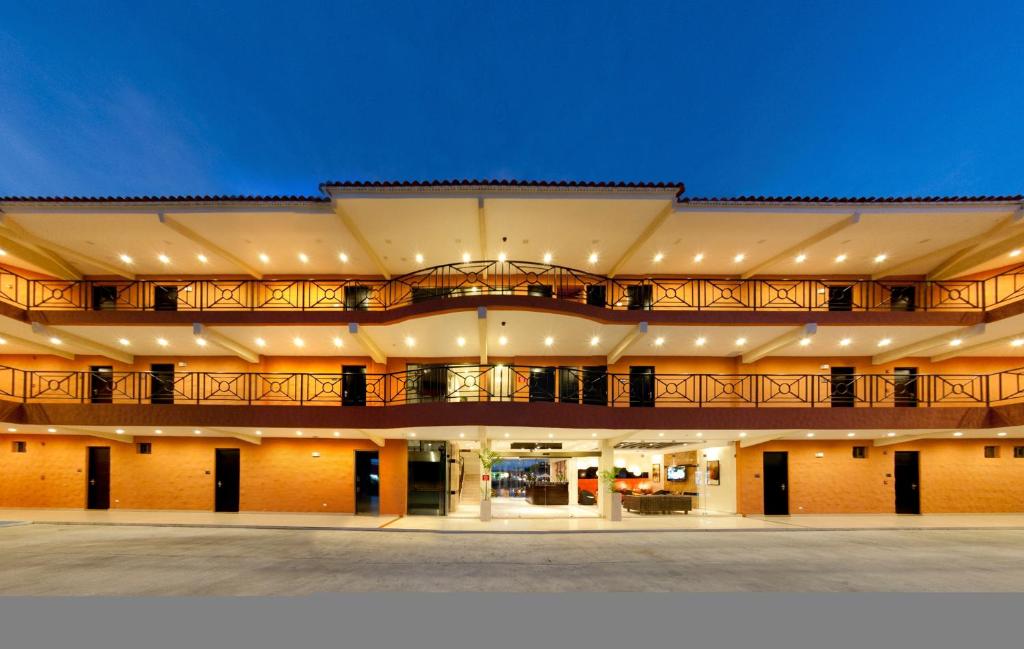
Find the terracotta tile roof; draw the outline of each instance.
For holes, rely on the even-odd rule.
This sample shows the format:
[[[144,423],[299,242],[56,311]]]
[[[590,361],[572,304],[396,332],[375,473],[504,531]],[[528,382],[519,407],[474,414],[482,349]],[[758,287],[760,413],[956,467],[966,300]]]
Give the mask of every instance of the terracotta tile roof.
[[[990,202],[1012,202],[1024,200],[1024,194],[998,196],[993,195],[965,196],[891,197],[830,197],[790,196],[782,197],[760,196],[712,197],[679,197],[677,202],[684,203],[843,203],[866,204],[874,203],[881,204],[904,203],[967,203]]]
[[[329,198],[318,196],[277,195],[270,196],[248,195],[176,195],[172,196],[0,196],[0,202],[74,203],[162,203],[243,202],[328,202]]]
[[[665,189],[676,190],[677,196],[682,194],[685,188],[683,182],[647,182],[601,181],[551,180],[509,180],[487,179],[453,179],[449,180],[362,181],[330,181],[321,184],[321,189],[333,187],[363,189],[411,188],[464,187],[509,187],[611,189]]]

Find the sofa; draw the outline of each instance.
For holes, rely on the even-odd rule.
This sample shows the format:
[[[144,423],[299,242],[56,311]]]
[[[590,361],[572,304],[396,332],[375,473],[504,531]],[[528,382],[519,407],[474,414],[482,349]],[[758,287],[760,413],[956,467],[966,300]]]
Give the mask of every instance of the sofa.
[[[628,511],[644,514],[668,514],[679,511],[687,513],[692,510],[692,497],[684,495],[622,495],[622,507]]]

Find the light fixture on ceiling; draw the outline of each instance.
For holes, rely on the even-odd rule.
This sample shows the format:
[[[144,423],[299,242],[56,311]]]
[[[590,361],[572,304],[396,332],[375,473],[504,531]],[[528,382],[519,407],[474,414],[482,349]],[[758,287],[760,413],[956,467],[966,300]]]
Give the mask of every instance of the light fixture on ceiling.
[[[889,346],[892,342],[893,341],[889,338],[884,338],[878,341],[877,346],[879,347],[884,347]]]
[[[7,251],[1,248],[0,249],[0,257],[5,256],[7,255]]]
[[[295,435],[298,436],[303,436],[303,432],[299,430],[300,431],[295,431]]]
[[[553,433],[549,433],[548,436],[549,439],[553,439],[554,438],[554,434]]]
[[[196,435],[201,435],[201,431],[197,429],[196,429],[192,432]]]
[[[588,258],[588,263],[593,264],[597,263],[598,259],[599,258],[597,253],[595,252],[591,252]]]
[[[340,437],[340,435],[341,435],[339,431],[333,431],[333,436],[336,437]]]
[[[549,264],[552,262],[553,256],[551,252],[545,252],[543,256],[543,261],[545,264]]]
[[[658,347],[662,346],[665,342],[665,338],[660,336],[654,339],[654,345]]]
[[[466,341],[465,337],[460,336],[456,338],[456,343],[458,347],[463,347],[466,345]]]
[[[508,338],[503,335],[498,337],[498,344],[501,346],[506,346],[508,342]]]
[[[888,259],[887,254],[882,253],[875,256],[874,261],[876,263],[882,263]]]
[[[1024,346],[1024,338],[1015,338],[1017,339],[1013,339],[1010,343],[1012,347],[1019,347]]]
[[[344,252],[340,252],[338,256],[340,261],[343,263],[347,263],[349,260],[349,256]]]
[[[896,436],[896,433],[894,432],[888,432],[886,436],[891,438]]]
[[[701,432],[697,432],[696,435],[697,438],[701,438],[703,437],[703,433]]]
[[[415,261],[418,263],[422,263],[424,262],[424,258],[423,254],[419,253],[415,253]]]
[[[552,336],[548,336],[544,338],[544,345],[548,347],[552,346],[554,342],[554,338]]]
[[[811,432],[807,432],[809,433],[806,433],[806,437],[811,438],[815,436],[815,433]]]
[[[961,437],[963,436],[963,432],[957,431],[953,433],[954,438],[955,437]]]
[[[205,347],[207,345],[207,341],[204,338],[198,337],[195,340],[196,344],[201,347]]]
[[[592,336],[590,340],[590,345],[592,346],[596,346],[599,344],[600,340],[601,339],[597,336]]]
[[[131,341],[126,338],[120,338],[118,341],[119,344],[123,346],[129,346]]]
[[[498,255],[498,262],[501,263],[505,263],[507,260],[507,256],[505,252],[500,252]]]
[[[411,336],[406,336],[404,340],[406,346],[410,348],[414,347],[416,343],[415,339]]]
[[[949,341],[949,345],[953,347],[957,347],[961,345],[963,341],[959,338],[954,338]]]
[[[1016,257],[1020,255],[1022,251],[1020,250],[1022,249],[1013,249],[1009,254],[1010,257]]]
[[[854,432],[848,432],[847,435],[849,437],[853,437],[857,434]]]
[[[165,265],[170,263],[170,258],[165,254],[159,254],[158,256],[158,260]]]
[[[595,432],[590,436],[595,437],[597,437],[597,433]]]
[[[297,256],[298,256],[299,261],[304,264],[309,262],[310,258],[307,254],[303,252],[299,252]]]
[[[294,346],[299,347],[299,348],[304,347],[305,343],[303,339],[301,337],[295,336],[292,341]]]
[[[702,336],[703,337],[698,337],[694,342],[696,346],[701,347],[705,345],[707,341],[706,342],[706,338]]]
[[[133,258],[128,255],[123,253],[119,255],[119,258],[123,263],[128,264],[132,264],[133,262]]]
[[[848,258],[847,254],[843,253],[841,253],[835,257],[835,262],[838,263],[843,263]]]
[[[659,432],[658,435],[660,437],[664,437],[664,432]]]
[[[259,253],[258,257],[261,262],[265,264],[270,262],[270,257],[265,253]]]
[[[7,344],[7,340],[3,338],[0,338],[0,345],[4,345]]]
[[[852,339],[850,338],[844,338],[839,341],[839,345],[842,347],[846,347],[850,345],[852,343]]]
[[[804,347],[808,346],[811,342],[811,338],[809,337],[805,337],[801,339],[800,338],[799,345],[803,347]]]
[[[654,255],[653,259],[653,263],[657,263],[661,262],[664,258],[664,254],[662,252],[658,252]]]
[[[735,344],[737,346],[742,346],[746,344],[748,340],[744,337],[740,337],[736,339]]]
[[[414,432],[409,432],[408,435],[410,437],[416,437],[417,435],[417,433],[413,431]]]
[[[64,342],[61,339],[55,336],[53,336],[49,338],[50,343],[54,344],[55,345],[60,345]]]
[[[7,430],[9,432],[17,432],[17,428],[12,427],[8,427]]]
[[[115,433],[119,435],[123,435],[125,432],[125,430],[120,428],[119,428],[115,430]]]
[[[201,253],[200,252],[197,256],[198,261],[204,264],[208,263],[208,258],[205,254]]]
[[[504,433],[504,437],[507,438],[509,438],[509,433]]]
[[[795,262],[799,264],[799,263],[803,263],[807,259],[807,255],[803,253],[799,254],[795,257]]]
[[[263,338],[259,337],[258,337],[254,339],[254,344],[258,347],[262,348],[266,346],[266,342]]]
[[[747,437],[747,433],[745,432],[741,432],[737,435],[741,438],[743,438]]]
[[[154,433],[158,435],[164,434],[163,433],[162,429],[156,429],[155,428]]]
[[[334,337],[332,341],[333,345],[337,348],[339,348],[343,347],[343,342],[342,338],[338,337]]]
[[[48,428],[47,431],[49,433],[56,433],[58,429],[50,427],[52,428]],[[1005,433],[1004,434],[1005,436]]]
[[[1004,431],[1002,432],[997,433],[997,436],[1002,437],[1003,437],[1007,436],[1007,432]]]
[[[257,436],[261,436],[263,435],[262,431],[258,430],[254,432]]]
[[[745,253],[739,253],[734,256],[734,263],[741,263],[745,258]]]
[[[462,261],[463,263],[467,263],[471,261],[471,256],[469,252],[464,252],[462,255]]]
[[[460,432],[459,435],[460,438],[465,438],[465,434],[464,432]]]
[[[699,263],[703,260],[705,256],[704,253],[698,253],[694,256],[693,260],[695,263]]]

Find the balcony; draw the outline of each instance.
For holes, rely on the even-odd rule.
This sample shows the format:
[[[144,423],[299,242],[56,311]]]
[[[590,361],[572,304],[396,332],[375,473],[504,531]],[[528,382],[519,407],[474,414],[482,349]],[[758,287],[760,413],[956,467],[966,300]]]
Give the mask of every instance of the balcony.
[[[0,301],[23,309],[44,311],[271,312],[333,312],[388,311],[420,303],[483,296],[518,296],[551,300],[613,311],[718,312],[898,312],[984,313],[1024,298],[1024,264],[984,280],[753,279],[664,277],[610,278],[560,266],[517,261],[478,261],[431,267],[393,279],[279,279],[90,280],[76,281],[28,279],[7,271],[0,272]]]

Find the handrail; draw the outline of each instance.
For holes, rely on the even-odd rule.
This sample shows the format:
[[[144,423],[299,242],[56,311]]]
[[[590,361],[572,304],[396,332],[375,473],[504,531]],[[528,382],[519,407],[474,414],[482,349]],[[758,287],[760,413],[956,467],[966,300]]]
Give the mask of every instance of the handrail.
[[[69,280],[29,279],[7,270],[0,271],[0,301],[35,310],[212,311],[383,311],[425,301],[483,295],[518,295],[561,300],[615,310],[717,311],[916,311],[979,312],[1024,298],[1024,264],[984,280],[763,279],[671,277],[611,278],[563,266],[523,261],[484,260],[433,266],[387,280],[349,278],[295,279]]]
[[[1024,367],[988,374],[924,374],[909,376],[886,374],[665,374],[609,373],[574,367],[499,365],[439,365],[388,373],[204,372],[29,370],[0,365],[0,399],[25,403],[57,403],[388,406],[440,402],[556,402],[615,407],[873,407],[977,407],[1024,401]]]

